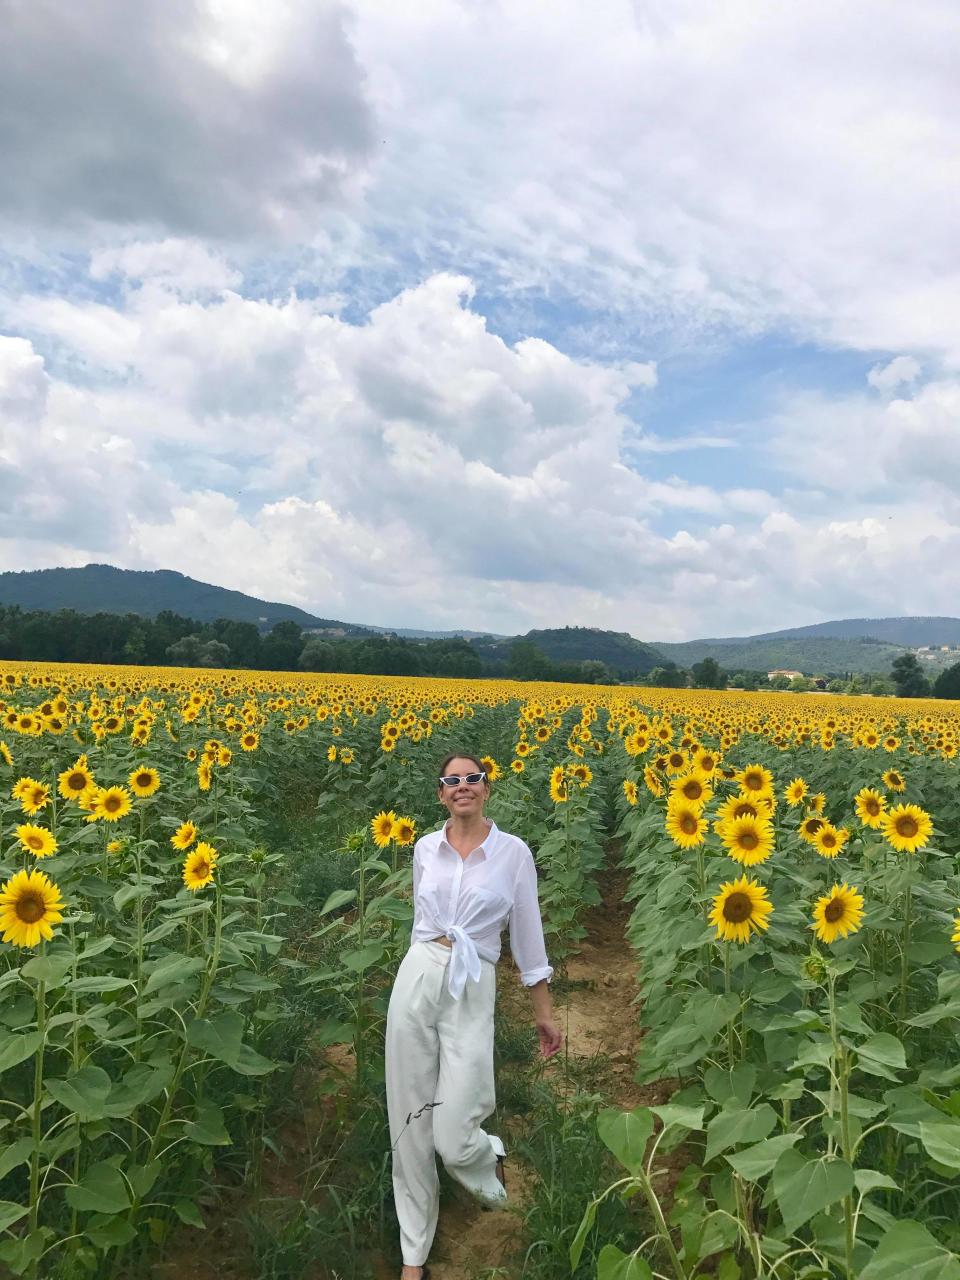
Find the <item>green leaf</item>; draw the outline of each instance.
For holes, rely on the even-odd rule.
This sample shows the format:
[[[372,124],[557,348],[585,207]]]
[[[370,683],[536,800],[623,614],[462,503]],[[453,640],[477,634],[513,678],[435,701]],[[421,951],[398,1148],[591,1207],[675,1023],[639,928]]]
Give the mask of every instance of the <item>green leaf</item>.
[[[130,1201],[127,1185],[119,1171],[112,1165],[105,1162],[99,1162],[89,1167],[78,1183],[67,1187],[65,1191],[66,1200],[71,1207],[79,1211],[90,1211],[107,1214],[121,1213],[129,1207]]]
[[[939,1163],[953,1169],[960,1169],[960,1123],[946,1121],[942,1123],[933,1123],[921,1122],[919,1126],[919,1136],[928,1155]]]
[[[15,1168],[29,1160],[33,1149],[32,1138],[22,1138],[0,1151],[0,1180]]]
[[[856,1048],[859,1069],[884,1078],[896,1080],[895,1071],[906,1069],[907,1063],[903,1044],[898,1038],[888,1033],[878,1033]]]
[[[12,1034],[4,1035],[0,1041],[0,1073],[17,1065],[33,1055],[39,1047],[42,1038],[39,1032],[32,1032],[22,1035]]]
[[[598,1257],[597,1280],[652,1280],[653,1274],[647,1262],[638,1256],[626,1254],[614,1245],[604,1245]]]
[[[127,1220],[119,1217],[98,1217],[89,1223],[84,1233],[95,1245],[105,1250],[111,1247],[121,1246],[129,1243],[136,1238],[136,1230]]]
[[[185,1199],[179,1199],[173,1203],[174,1210],[182,1222],[202,1230],[206,1230],[206,1225],[198,1208],[194,1203]]]
[[[770,1172],[782,1157],[802,1136],[798,1133],[788,1133],[767,1139],[734,1155],[726,1155],[725,1159],[743,1179],[755,1182]]]
[[[65,1079],[49,1079],[45,1081],[46,1088],[52,1097],[69,1111],[75,1113],[80,1122],[102,1119],[106,1114],[106,1101],[113,1085],[111,1078],[103,1069],[88,1063]]]
[[[334,891],[329,895],[319,913],[322,916],[332,911],[337,910],[351,903],[355,900],[357,895],[355,890],[339,889]]]
[[[855,1184],[858,1191],[865,1195],[875,1190],[887,1189],[892,1190],[899,1190],[899,1185],[887,1176],[877,1171],[866,1169],[856,1169],[854,1175]]]
[[[704,1085],[710,1097],[722,1105],[730,1101],[738,1101],[743,1108],[748,1107],[756,1081],[757,1069],[751,1064],[743,1063],[730,1070],[712,1066],[704,1073]]]
[[[630,1173],[637,1173],[642,1167],[646,1145],[653,1132],[654,1126],[653,1117],[649,1109],[641,1107],[627,1112],[614,1108],[606,1109],[598,1116],[597,1127],[600,1138]]]
[[[650,1110],[661,1119],[664,1128],[677,1127],[695,1131],[703,1129],[704,1106],[695,1107],[672,1104],[651,1107]]]
[[[146,996],[167,986],[178,984],[193,976],[205,967],[205,963],[201,958],[180,955],[175,953],[161,959],[153,969],[144,987],[142,995]]]
[[[80,977],[67,984],[67,989],[72,992],[78,993],[99,994],[116,991],[134,985],[132,980],[109,976],[93,976]]]
[[[198,1104],[196,1120],[186,1123],[184,1130],[185,1135],[193,1141],[201,1145],[218,1146],[230,1145],[232,1140],[226,1129],[221,1108],[215,1103],[209,1100],[203,1100]]]
[[[60,985],[73,966],[74,958],[71,954],[42,954],[33,957],[22,966],[21,973],[25,977],[44,982],[48,989],[52,989]]]
[[[0,1200],[0,1231],[5,1231],[29,1212],[29,1206],[21,1205],[10,1201]]]
[[[352,950],[341,955],[340,960],[342,966],[352,971],[359,972],[376,964],[382,959],[387,950],[386,942],[375,942],[367,944],[361,948]]]
[[[243,1042],[244,1018],[234,1011],[226,1011],[213,1020],[197,1019],[187,1029],[187,1042],[244,1075],[252,1076],[263,1075],[275,1069],[277,1064],[265,1058]]]
[[[579,1263],[587,1236],[595,1223],[598,1205],[598,1200],[591,1200],[585,1210],[575,1236],[570,1246],[569,1253],[571,1269],[575,1271]]]
[[[891,1227],[882,1238],[872,1258],[859,1273],[859,1280],[929,1280],[960,1280],[960,1264],[955,1255],[944,1248],[922,1224],[911,1220],[901,1220]]]
[[[762,1140],[773,1130],[777,1122],[777,1116],[772,1107],[764,1103],[751,1110],[725,1110],[718,1113],[707,1125],[707,1142],[705,1159],[709,1161],[729,1148]]]
[[[122,1082],[113,1088],[104,1109],[105,1115],[116,1118],[124,1118],[132,1114],[136,1108],[159,1095],[172,1078],[173,1069],[171,1064],[152,1066],[145,1064],[138,1064],[131,1068],[125,1075]]]
[[[784,1153],[773,1171],[773,1190],[786,1230],[790,1234],[816,1214],[825,1209],[850,1192],[854,1185],[853,1169],[842,1159],[810,1159],[790,1149]]]

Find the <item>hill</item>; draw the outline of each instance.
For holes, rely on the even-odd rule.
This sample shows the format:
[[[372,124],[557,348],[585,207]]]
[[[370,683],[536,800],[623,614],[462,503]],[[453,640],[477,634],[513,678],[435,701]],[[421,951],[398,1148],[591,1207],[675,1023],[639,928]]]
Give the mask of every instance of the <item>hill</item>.
[[[0,604],[47,612],[69,609],[86,615],[104,612],[154,617],[165,610],[207,623],[221,618],[252,623],[265,632],[281,621],[294,621],[304,629],[354,636],[375,634],[374,629],[314,616],[294,606],[267,601],[199,581],[172,570],[140,571],[124,570],[103,564],[89,564],[81,568],[58,568],[32,571],[0,573]]]
[[[688,668],[694,663],[712,656],[726,671],[788,669],[813,674],[856,672],[866,674],[888,674],[894,658],[905,652],[905,648],[870,639],[844,639],[826,637],[819,639],[780,639],[702,640],[676,644],[662,643],[656,647],[668,658],[680,666]]]
[[[928,616],[902,617],[871,619],[860,618],[826,622],[748,637],[753,640],[786,639],[827,638],[852,639],[866,637],[892,644],[916,648],[924,646],[960,645],[960,619],[951,617]]]
[[[471,645],[480,655],[482,660],[497,665],[507,663],[511,647],[517,640],[530,641],[551,660],[558,663],[577,663],[587,660],[603,661],[611,671],[623,679],[632,679],[664,664],[664,658],[657,650],[628,634],[587,627],[564,627],[529,631],[524,636],[506,637],[485,637],[471,641]]]

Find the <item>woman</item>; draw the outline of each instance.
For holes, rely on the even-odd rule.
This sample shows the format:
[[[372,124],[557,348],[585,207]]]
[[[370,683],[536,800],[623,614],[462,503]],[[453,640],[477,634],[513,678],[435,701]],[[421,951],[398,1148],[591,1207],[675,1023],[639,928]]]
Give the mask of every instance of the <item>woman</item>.
[[[427,1280],[425,1264],[434,1237],[439,1207],[439,1184],[435,1156],[439,1154],[450,1174],[489,1205],[506,1200],[503,1141],[484,1132],[480,1123],[494,1110],[493,1039],[495,972],[503,926],[509,921],[511,949],[524,984],[530,989],[542,1057],[549,1058],[559,1050],[563,1035],[554,1020],[547,983],[554,972],[547,961],[537,895],[536,870],[530,850],[522,840],[499,830],[483,813],[491,788],[478,757],[461,752],[447,757],[441,765],[437,796],[450,815],[445,827],[418,840],[413,857],[414,919],[411,946],[398,970],[388,1009],[386,1040],[386,1081],[396,1209],[400,1225],[404,1280]]]

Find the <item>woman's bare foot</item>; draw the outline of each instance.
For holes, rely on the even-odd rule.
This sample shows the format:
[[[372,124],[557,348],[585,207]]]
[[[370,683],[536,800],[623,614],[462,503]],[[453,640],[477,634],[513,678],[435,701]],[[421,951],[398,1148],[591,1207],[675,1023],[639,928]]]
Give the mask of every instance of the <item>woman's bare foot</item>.
[[[412,1266],[404,1265],[401,1274],[401,1280],[421,1280],[424,1268],[417,1266]]]

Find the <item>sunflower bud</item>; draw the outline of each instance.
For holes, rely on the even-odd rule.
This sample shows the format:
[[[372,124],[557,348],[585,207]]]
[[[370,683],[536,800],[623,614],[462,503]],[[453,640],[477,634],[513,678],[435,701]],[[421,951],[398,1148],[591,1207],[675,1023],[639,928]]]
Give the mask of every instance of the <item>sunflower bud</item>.
[[[823,983],[826,977],[826,967],[820,952],[812,951],[801,963],[801,970],[804,977],[813,982],[819,984]]]

